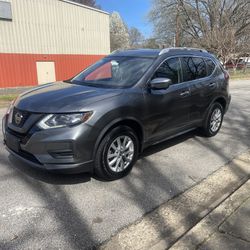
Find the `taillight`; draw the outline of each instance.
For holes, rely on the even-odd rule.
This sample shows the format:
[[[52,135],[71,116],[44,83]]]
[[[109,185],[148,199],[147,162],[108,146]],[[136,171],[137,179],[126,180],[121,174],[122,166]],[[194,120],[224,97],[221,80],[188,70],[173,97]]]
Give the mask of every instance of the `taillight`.
[[[224,69],[224,74],[225,80],[229,80],[230,76],[228,72],[225,70]]]

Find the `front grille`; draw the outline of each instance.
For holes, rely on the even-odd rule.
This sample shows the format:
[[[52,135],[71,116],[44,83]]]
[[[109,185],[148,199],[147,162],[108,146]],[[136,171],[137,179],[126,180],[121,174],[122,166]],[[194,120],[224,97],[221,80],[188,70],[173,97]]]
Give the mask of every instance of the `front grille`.
[[[25,134],[17,132],[13,130],[8,127],[5,129],[11,134],[15,136],[20,139],[21,144],[26,144],[32,135],[36,132],[40,131],[41,130],[37,127],[33,127]]]
[[[30,114],[29,112],[20,110],[15,107],[14,106],[12,120],[12,124],[19,128],[23,127],[24,124],[28,118]]]
[[[15,131],[9,128],[6,128],[7,131],[11,134],[17,137],[18,139],[19,137],[19,139],[22,144],[26,144],[29,139],[31,136],[31,134],[22,134]]]
[[[4,144],[6,144],[8,148],[20,156],[24,158],[37,164],[41,164],[36,157],[32,154],[28,152],[23,150],[18,146],[16,146],[16,143],[12,143],[16,140],[14,140],[9,137],[9,139],[6,138],[4,141]],[[13,131],[8,128],[7,130],[7,134],[11,135],[16,137],[17,142],[20,146],[20,142],[22,144],[28,140],[27,136],[22,135]]]

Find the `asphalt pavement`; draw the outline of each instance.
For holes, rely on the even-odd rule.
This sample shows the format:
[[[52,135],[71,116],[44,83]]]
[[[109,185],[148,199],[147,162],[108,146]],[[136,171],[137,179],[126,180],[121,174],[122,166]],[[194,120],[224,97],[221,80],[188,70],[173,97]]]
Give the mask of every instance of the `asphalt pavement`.
[[[40,171],[31,168],[15,159],[1,145],[0,153],[0,249],[79,249],[88,248],[101,243],[123,228],[139,219],[146,213],[198,183],[237,155],[250,148],[250,81],[236,81],[231,83],[232,102],[220,132],[216,137],[207,139],[193,132],[187,134],[147,149],[130,174],[126,178],[113,182],[101,182],[85,174],[69,176],[65,175],[58,175]],[[5,111],[0,110],[0,119]]]
[[[250,150],[233,159],[231,162],[225,165],[191,188],[181,194],[166,202],[151,212],[147,214],[140,220],[123,229],[100,247],[100,250],[112,250],[116,249],[123,250],[131,249],[136,250],[185,250],[204,249],[223,250],[250,249],[249,241],[250,235],[250,219],[248,211],[250,210],[250,202],[246,202],[250,197],[249,188],[250,190]],[[242,249],[242,245],[249,247]]]

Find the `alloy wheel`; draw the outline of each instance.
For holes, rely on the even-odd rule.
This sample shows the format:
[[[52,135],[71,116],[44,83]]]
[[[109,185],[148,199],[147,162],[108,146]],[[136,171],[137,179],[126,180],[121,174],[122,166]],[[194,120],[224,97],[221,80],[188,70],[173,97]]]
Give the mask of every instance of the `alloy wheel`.
[[[218,131],[220,127],[222,120],[222,111],[218,108],[214,109],[214,110],[211,116],[210,123],[210,130],[214,133]]]
[[[125,170],[129,165],[132,161],[134,156],[134,151],[135,149],[133,140],[128,136],[124,136],[120,136],[114,139],[110,146],[108,150],[107,157],[107,162],[110,169],[115,172],[121,172]]]

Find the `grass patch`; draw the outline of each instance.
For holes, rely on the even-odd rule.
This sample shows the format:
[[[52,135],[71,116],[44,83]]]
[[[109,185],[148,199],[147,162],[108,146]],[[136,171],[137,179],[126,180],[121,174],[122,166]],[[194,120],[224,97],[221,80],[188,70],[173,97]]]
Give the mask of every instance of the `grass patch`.
[[[250,69],[248,69],[244,72],[241,70],[231,71],[229,72],[230,76],[231,79],[233,80],[237,80],[250,79]]]
[[[0,108],[4,108],[8,106],[12,100],[13,100],[19,95],[13,94],[9,94],[11,95],[0,95]]]
[[[12,95],[0,95],[0,101],[9,102],[10,102],[15,99],[18,95],[10,94]]]
[[[230,79],[231,78],[233,80],[250,80],[250,74],[248,75],[231,75]]]

